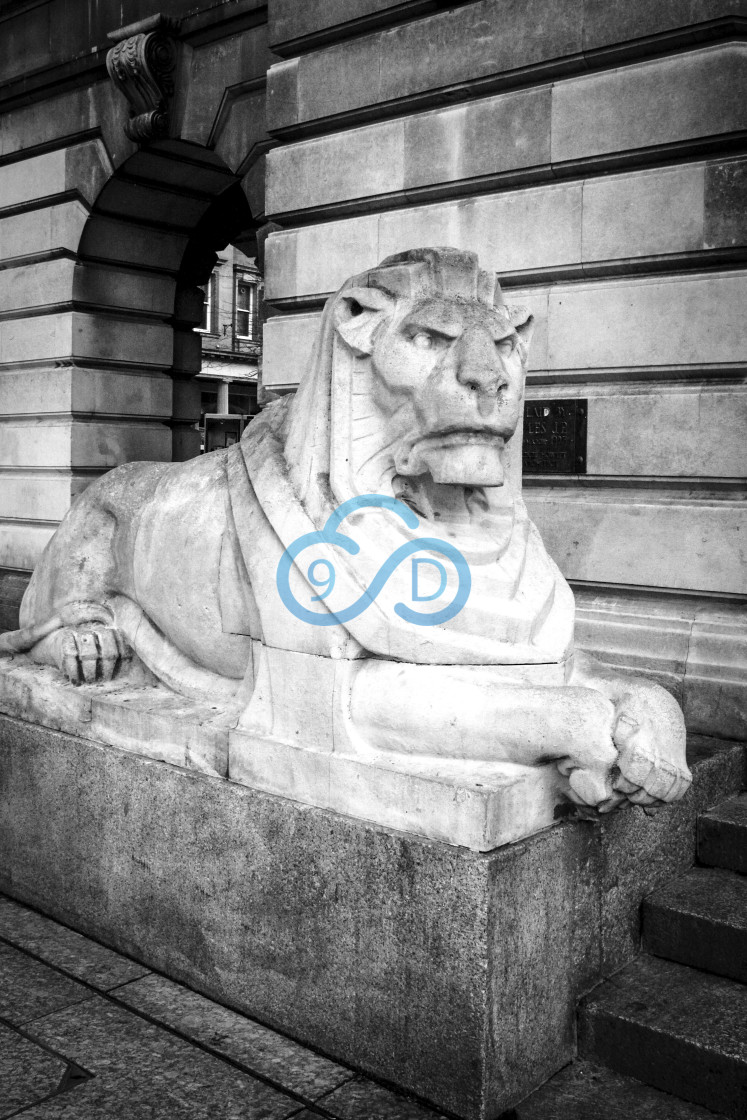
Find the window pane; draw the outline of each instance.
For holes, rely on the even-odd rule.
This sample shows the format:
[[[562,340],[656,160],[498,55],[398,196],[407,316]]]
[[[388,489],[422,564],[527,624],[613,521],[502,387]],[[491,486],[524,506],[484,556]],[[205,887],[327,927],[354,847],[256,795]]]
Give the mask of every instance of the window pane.
[[[246,338],[250,337],[250,315],[248,311],[237,310],[236,317],[236,332],[238,336]]]

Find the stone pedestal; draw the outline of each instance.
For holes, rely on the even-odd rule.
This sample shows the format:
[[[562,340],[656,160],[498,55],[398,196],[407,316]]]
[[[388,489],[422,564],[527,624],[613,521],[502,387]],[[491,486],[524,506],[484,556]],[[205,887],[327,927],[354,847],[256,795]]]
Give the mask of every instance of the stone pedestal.
[[[744,781],[744,751],[738,744],[702,739],[692,742],[693,788],[682,802],[654,811],[632,808],[603,820],[562,822],[521,842],[483,854],[344,817],[202,773],[6,717],[0,717],[0,890],[340,1060],[403,1087],[466,1120],[493,1120],[567,1062],[574,1052],[574,1006],[578,995],[635,955],[638,943],[638,910],[642,896],[693,862],[695,813],[721,799]]]

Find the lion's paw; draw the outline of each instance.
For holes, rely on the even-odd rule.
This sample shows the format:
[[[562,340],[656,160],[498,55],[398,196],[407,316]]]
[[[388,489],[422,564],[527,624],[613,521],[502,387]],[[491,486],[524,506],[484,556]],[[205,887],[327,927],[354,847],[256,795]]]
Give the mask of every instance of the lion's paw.
[[[685,761],[684,736],[673,736],[673,741],[669,741],[665,729],[659,727],[658,736],[652,729],[623,714],[618,719],[614,733],[614,739],[619,751],[617,766],[619,773],[613,783],[614,789],[635,804],[646,805],[676,801],[684,795],[692,781],[692,775]]]
[[[83,628],[66,627],[57,633],[57,661],[60,669],[70,682],[75,685],[110,681],[124,662],[132,656],[122,635],[116,628],[95,625]]]

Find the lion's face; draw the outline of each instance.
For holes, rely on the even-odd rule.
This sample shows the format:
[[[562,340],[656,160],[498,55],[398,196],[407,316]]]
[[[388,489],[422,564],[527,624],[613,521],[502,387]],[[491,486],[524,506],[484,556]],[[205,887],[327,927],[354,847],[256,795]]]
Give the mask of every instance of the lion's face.
[[[380,291],[356,289],[347,294],[349,317],[338,329],[359,356],[370,354],[372,404],[380,417],[382,446],[387,447],[399,477],[430,475],[435,483],[468,486],[500,486],[504,479],[502,457],[506,443],[516,430],[522,402],[526,348],[531,330],[531,319],[515,328],[506,307],[491,308],[482,303],[458,299],[387,300]]]

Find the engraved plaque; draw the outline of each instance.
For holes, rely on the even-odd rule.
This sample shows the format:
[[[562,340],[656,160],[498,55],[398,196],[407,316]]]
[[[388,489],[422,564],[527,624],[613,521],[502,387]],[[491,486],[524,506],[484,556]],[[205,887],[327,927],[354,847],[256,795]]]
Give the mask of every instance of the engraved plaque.
[[[523,474],[528,475],[577,474],[586,473],[587,399],[565,399],[525,400],[523,440]]]

